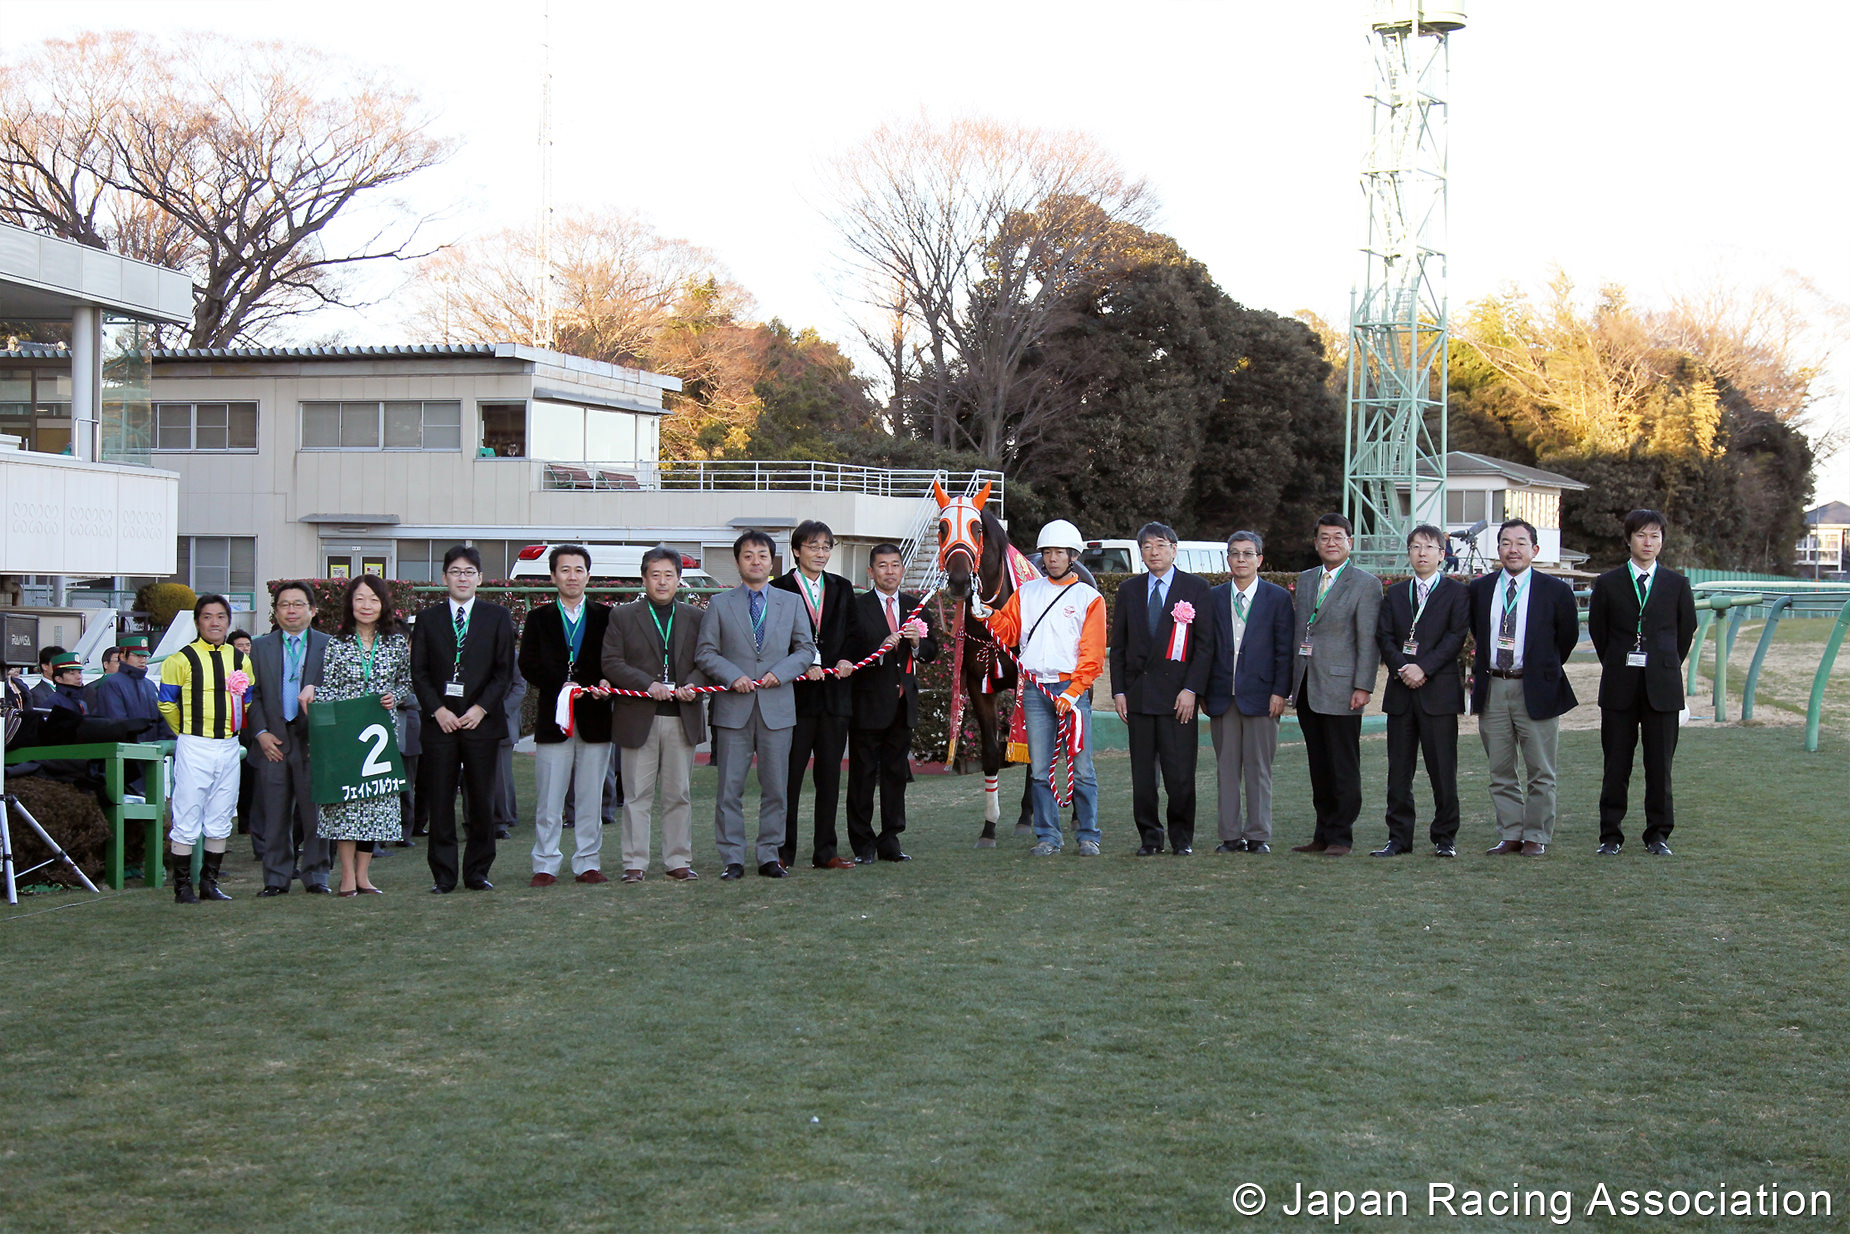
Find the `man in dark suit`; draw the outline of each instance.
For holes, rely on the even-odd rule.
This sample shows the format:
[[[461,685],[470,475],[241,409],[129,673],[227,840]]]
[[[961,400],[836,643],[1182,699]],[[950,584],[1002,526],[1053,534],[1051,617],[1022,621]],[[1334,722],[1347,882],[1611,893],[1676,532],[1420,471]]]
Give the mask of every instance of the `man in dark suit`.
[[[1641,508],[1628,514],[1623,528],[1631,560],[1594,581],[1588,617],[1589,636],[1603,667],[1598,695],[1604,768],[1600,803],[1600,855],[1618,855],[1624,842],[1623,825],[1635,750],[1643,738],[1645,782],[1645,847],[1651,855],[1672,855],[1667,840],[1674,826],[1671,773],[1684,695],[1683,663],[1692,647],[1697,621],[1691,587],[1686,577],[1658,563],[1665,536],[1665,519],[1656,511]]]
[[[1489,854],[1544,856],[1555,824],[1559,716],[1578,704],[1563,668],[1579,638],[1579,618],[1572,589],[1565,581],[1540,574],[1531,567],[1538,540],[1533,525],[1513,518],[1499,527],[1498,550],[1503,569],[1470,583],[1471,627],[1475,639],[1473,707],[1488,760],[1499,841]],[[1526,767],[1526,780],[1518,780],[1518,754]]]
[[[573,876],[578,883],[597,884],[609,881],[601,871],[601,795],[612,754],[610,699],[589,694],[579,694],[570,708],[570,733],[559,727],[557,701],[569,683],[586,690],[608,689],[600,666],[610,608],[585,597],[591,566],[590,551],[573,543],[553,547],[548,561],[557,599],[530,610],[521,633],[518,668],[536,697],[535,746],[536,805],[531,887],[555,885],[564,860],[560,849],[563,807],[568,786],[573,786],[585,825],[574,828]]]
[[[1387,717],[1388,784],[1386,820],[1389,841],[1372,856],[1387,857],[1411,852],[1416,814],[1412,782],[1417,761],[1423,754],[1436,808],[1428,834],[1438,857],[1455,858],[1460,815],[1456,780],[1458,716],[1465,710],[1459,656],[1469,630],[1470,600],[1465,586],[1440,574],[1439,567],[1444,555],[1445,534],[1436,527],[1422,524],[1410,533],[1407,544],[1413,578],[1387,589],[1377,622],[1377,642],[1389,675],[1382,705]]]
[[[246,729],[251,730],[258,803],[254,816],[260,834],[265,886],[258,897],[285,895],[296,876],[310,893],[327,894],[332,845],[318,836],[317,815],[310,782],[307,716],[298,699],[303,687],[321,685],[328,635],[310,627],[315,611],[314,597],[307,583],[290,581],[279,584],[273,597],[275,629],[252,643],[256,672]]]
[[[788,775],[788,824],[779,857],[787,868],[794,862],[797,847],[799,806],[805,769],[814,761],[813,778],[816,796],[813,829],[812,863],[816,868],[850,870],[854,863],[840,855],[836,822],[840,795],[841,764],[845,753],[852,698],[847,651],[850,641],[859,641],[854,614],[854,588],[848,578],[825,571],[836,544],[831,529],[820,521],[804,520],[791,533],[791,547],[799,567],[775,579],[771,586],[798,596],[809,621],[818,660],[793,684],[797,718],[792,734]]]
[[[903,554],[896,544],[884,543],[871,549],[869,571],[874,588],[856,598],[855,632],[846,653],[855,663],[879,649],[883,658],[857,671],[852,680],[853,715],[851,719],[847,817],[848,836],[856,864],[870,864],[877,859],[896,862],[911,860],[900,845],[905,825],[905,787],[911,779],[910,744],[918,713],[917,665],[934,661],[939,647],[926,610],[911,618],[921,598],[899,591],[904,572]],[[872,826],[876,785],[879,789],[881,828],[877,837]]]
[[[695,662],[703,610],[676,600],[681,584],[681,553],[661,545],[645,553],[640,564],[646,594],[636,601],[613,609],[602,652],[603,675],[618,689],[647,691],[649,699],[616,698],[611,732],[620,752],[625,790],[622,848],[625,884],[644,881],[650,858],[651,818],[657,784],[661,790],[661,852],[666,877],[676,881],[693,881],[690,779],[696,745],[705,740],[704,699],[690,688],[709,682]]]
[[[482,572],[479,550],[458,544],[444,554],[443,577],[449,594],[445,602],[420,612],[411,639],[412,675],[421,710],[420,739],[430,787],[427,858],[434,879],[432,893],[451,893],[458,882],[456,800],[459,778],[467,799],[467,836],[460,868],[462,884],[473,890],[492,890],[488,875],[496,855],[492,803],[499,745],[506,731],[502,710],[514,670],[517,643],[512,619],[506,608],[475,598]]]
[[[1214,631],[1213,654],[1203,706],[1208,713],[1217,767],[1219,853],[1270,853],[1272,772],[1282,714],[1289,701],[1293,668],[1293,610],[1290,592],[1258,577],[1263,564],[1263,538],[1255,531],[1237,531],[1228,539],[1227,554],[1231,580],[1211,590],[1210,603]]]
[[[1213,653],[1213,623],[1206,618],[1211,590],[1203,579],[1175,567],[1178,537],[1168,525],[1152,522],[1139,529],[1137,538],[1146,573],[1123,580],[1117,592],[1109,650],[1113,700],[1118,716],[1128,728],[1133,794],[1133,817],[1141,838],[1137,856],[1159,855],[1164,850],[1165,822],[1170,849],[1176,855],[1192,855],[1199,735],[1197,700],[1205,691]],[[1158,772],[1168,798],[1165,821],[1158,815]]]
[[[1316,819],[1312,840],[1292,850],[1344,857],[1352,851],[1354,823],[1361,809],[1360,738],[1362,716],[1376,685],[1380,655],[1375,637],[1382,592],[1381,580],[1349,562],[1354,527],[1344,515],[1332,513],[1319,517],[1315,532],[1315,547],[1322,564],[1299,574],[1295,597],[1293,698],[1306,748]]]

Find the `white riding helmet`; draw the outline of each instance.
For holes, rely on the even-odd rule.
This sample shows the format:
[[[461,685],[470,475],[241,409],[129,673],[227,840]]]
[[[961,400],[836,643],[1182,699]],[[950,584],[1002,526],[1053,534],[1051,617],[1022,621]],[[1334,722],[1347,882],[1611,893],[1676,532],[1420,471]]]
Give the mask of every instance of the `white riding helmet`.
[[[1084,551],[1085,545],[1076,526],[1069,521],[1061,519],[1050,522],[1041,529],[1037,541],[1037,549],[1060,548],[1069,550],[1076,556]]]

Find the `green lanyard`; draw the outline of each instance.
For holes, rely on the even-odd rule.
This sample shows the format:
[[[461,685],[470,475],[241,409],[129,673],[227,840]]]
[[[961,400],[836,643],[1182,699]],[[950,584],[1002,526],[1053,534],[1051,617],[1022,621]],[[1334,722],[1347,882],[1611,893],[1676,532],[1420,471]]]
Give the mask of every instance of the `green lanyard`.
[[[671,601],[668,618],[665,628],[657,615],[653,603],[645,597],[644,603],[648,605],[649,613],[661,640],[663,648],[663,669],[662,682],[671,683],[671,668],[670,653],[672,633],[675,619],[675,611]]]
[[[370,685],[373,674],[373,665],[379,639],[376,630],[371,645],[367,646],[362,644],[358,635],[355,635],[356,646],[361,652],[363,684]]]
[[[810,605],[814,623],[819,627],[821,618],[826,583],[826,579],[817,579],[813,594],[806,576],[800,568],[796,573],[797,581]]]
[[[1436,576],[1427,588],[1424,598],[1420,598],[1417,578],[1409,580],[1410,603],[1415,607],[1413,623],[1416,627],[1432,594],[1437,587],[1439,580]]]
[[[1654,584],[1654,571],[1647,576],[1639,576],[1635,572],[1631,575],[1638,606],[1637,629],[1637,647],[1642,648],[1644,640],[1644,611]],[[1648,586],[1644,581],[1644,577],[1649,577],[1651,581]]]
[[[1308,627],[1314,627],[1320,616],[1321,605],[1337,584],[1341,574],[1346,569],[1347,563],[1346,559],[1335,571],[1328,573],[1329,581],[1327,587],[1320,586],[1320,594],[1315,598],[1313,612],[1307,624]]]
[[[1525,570],[1525,576],[1512,598],[1507,584],[1504,589],[1503,608],[1503,615],[1507,617],[1511,611],[1519,606],[1529,584],[1528,572]]]
[[[464,609],[458,614],[462,617],[461,625],[457,629],[455,655],[453,665],[453,682],[462,680],[461,665],[465,643],[472,618],[471,610]],[[454,618],[451,625],[455,627]]]
[[[586,613],[585,603],[582,599],[577,620],[568,617],[562,602],[558,606],[568,645],[568,676],[581,650],[584,624]]]

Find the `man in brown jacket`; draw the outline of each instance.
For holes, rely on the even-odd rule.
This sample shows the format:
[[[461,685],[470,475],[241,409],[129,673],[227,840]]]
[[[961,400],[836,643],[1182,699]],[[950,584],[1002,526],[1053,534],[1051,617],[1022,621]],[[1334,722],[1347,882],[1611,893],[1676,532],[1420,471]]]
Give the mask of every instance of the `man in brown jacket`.
[[[662,793],[662,859],[668,878],[689,882],[699,877],[691,866],[691,817],[690,777],[695,747],[704,739],[703,698],[688,688],[707,683],[694,661],[702,609],[674,600],[681,583],[681,556],[674,550],[659,546],[642,557],[645,596],[612,610],[602,648],[603,675],[615,688],[649,692],[648,700],[618,696],[613,707],[612,739],[619,748],[625,797],[622,839],[623,883],[642,882],[649,864],[652,804],[658,782]]]

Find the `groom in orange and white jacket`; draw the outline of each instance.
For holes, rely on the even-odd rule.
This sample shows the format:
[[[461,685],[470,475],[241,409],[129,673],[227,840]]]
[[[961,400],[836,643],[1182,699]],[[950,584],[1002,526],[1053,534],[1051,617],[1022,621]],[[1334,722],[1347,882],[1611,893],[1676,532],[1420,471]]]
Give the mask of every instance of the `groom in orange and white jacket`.
[[[1047,778],[1060,742],[1060,717],[1072,715],[1067,748],[1072,767],[1076,808],[1075,829],[1079,856],[1098,856],[1101,838],[1097,812],[1097,788],[1090,745],[1091,689],[1104,668],[1106,641],[1105,603],[1097,589],[1079,580],[1071,569],[1085,546],[1075,526],[1064,519],[1045,525],[1037,541],[1047,575],[1024,584],[986,619],[992,633],[1006,646],[1017,647],[1023,679],[1019,691],[1028,738],[1037,856],[1051,856],[1063,848],[1060,810]],[[1045,693],[1028,679],[1045,686]]]

